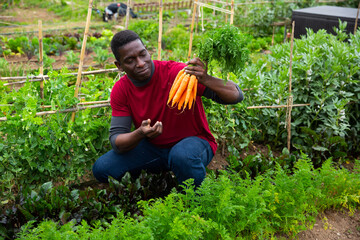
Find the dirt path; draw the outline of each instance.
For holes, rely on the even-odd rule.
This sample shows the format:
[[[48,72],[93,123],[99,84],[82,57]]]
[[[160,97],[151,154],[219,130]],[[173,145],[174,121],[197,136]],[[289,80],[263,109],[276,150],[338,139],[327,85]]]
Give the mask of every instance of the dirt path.
[[[359,211],[351,216],[349,212],[345,211],[332,210],[328,210],[318,216],[313,228],[309,230],[303,232],[298,235],[298,240],[342,240],[349,239],[356,240],[360,239],[360,215]]]
[[[29,9],[19,8],[15,8],[9,9],[5,11],[0,12],[0,16],[8,17],[1,20],[2,22],[6,22],[5,26],[0,27],[0,34],[9,34],[19,32],[26,32],[24,33],[37,32],[38,30],[38,21],[42,19],[42,26],[43,32],[52,31],[67,30],[80,28],[85,29],[86,19],[79,21],[72,21],[70,18],[68,21],[64,21],[54,13],[45,9],[39,8]],[[98,16],[92,16],[91,23],[90,27],[95,27],[102,26],[105,24],[96,17]]]

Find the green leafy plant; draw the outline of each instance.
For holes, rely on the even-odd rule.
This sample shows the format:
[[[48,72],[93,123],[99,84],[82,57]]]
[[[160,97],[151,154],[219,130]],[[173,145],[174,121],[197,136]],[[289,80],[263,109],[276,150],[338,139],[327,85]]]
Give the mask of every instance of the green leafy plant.
[[[141,20],[139,21],[135,21],[130,23],[128,29],[136,32],[144,42],[145,45],[149,47],[156,46],[155,44],[158,38],[158,22],[151,20]]]
[[[7,195],[10,199],[14,196],[11,193],[15,186],[19,187],[30,182],[39,183],[46,179],[58,180],[63,177],[68,181],[73,180],[84,173],[91,164],[91,160],[108,150],[109,145],[108,141],[109,115],[109,109],[88,109],[78,113],[75,123],[69,124],[69,115],[61,113],[42,117],[36,116],[36,112],[44,111],[40,105],[51,105],[52,110],[58,110],[72,108],[79,100],[74,97],[74,86],[68,87],[73,78],[63,69],[64,73],[49,72],[50,80],[44,84],[44,100],[39,97],[39,83],[28,82],[17,91],[7,92],[2,92],[2,99],[1,114],[5,113],[8,120],[1,123],[0,131],[7,138],[0,138],[1,152],[0,165],[2,169],[6,169],[6,173],[1,176],[2,190],[1,198]],[[109,87],[112,83],[112,79],[97,78],[92,85],[100,87],[92,92],[94,96],[109,99]]]
[[[163,197],[170,192],[173,187],[176,187],[176,183],[170,173],[163,173],[159,175],[148,174],[143,172],[136,178],[132,178],[128,172],[120,181],[118,181],[110,177],[108,186],[105,189],[89,188],[82,190],[76,188],[78,185],[69,186],[65,185],[54,186],[52,182],[46,182],[36,189],[32,189],[28,186],[21,188],[19,193],[11,204],[0,208],[0,220],[5,228],[0,230],[0,236],[5,235],[9,238],[13,238],[26,223],[31,223],[34,227],[44,219],[49,219],[60,222],[62,225],[72,221],[78,224],[85,221],[89,224],[98,226],[98,221],[101,221],[101,225],[105,227],[122,211],[122,212],[133,216],[140,213],[137,203],[141,200],[147,200],[156,197]]]
[[[204,36],[204,41],[199,43],[198,52],[199,58],[205,61],[209,64],[209,70],[212,71],[216,67],[220,69],[222,75],[226,79],[227,74],[231,72],[236,75],[240,73],[245,66],[245,64],[248,60],[249,56],[249,52],[247,48],[249,38],[244,34],[241,33],[238,28],[232,25],[225,25],[221,28],[215,29],[207,33],[205,37]]]
[[[79,63],[79,53],[73,52],[75,51],[69,50],[71,51],[67,51],[66,58],[66,62],[69,66],[73,66],[78,63]]]
[[[50,234],[55,235],[59,238],[67,237],[83,239],[94,238],[107,239],[115,234],[116,238],[128,236],[132,238],[159,239],[233,239],[237,238],[248,239],[268,239],[280,234],[294,239],[298,233],[313,225],[317,214],[327,208],[347,208],[352,214],[359,205],[358,193],[360,189],[360,183],[356,173],[352,173],[345,169],[335,169],[330,159],[325,162],[320,169],[315,170],[310,160],[306,154],[302,154],[291,170],[279,167],[253,179],[247,177],[243,178],[234,172],[223,172],[215,178],[213,174],[207,177],[201,186],[195,190],[191,179],[185,182],[181,192],[172,191],[167,197],[138,202],[142,212],[141,216],[127,217],[120,213],[105,229],[100,221],[92,228],[85,222],[74,227],[75,222],[70,222],[61,227],[50,221],[44,221],[39,226],[34,228],[31,222],[25,226],[19,236],[23,239],[46,239]]]
[[[108,49],[95,48],[94,50],[95,54],[94,59],[101,67],[103,67],[105,66],[107,61],[112,55],[110,54]]]
[[[356,152],[360,149],[352,143],[358,143],[359,139],[353,135],[359,128],[354,116],[358,116],[357,105],[352,103],[357,101],[356,99],[359,94],[359,83],[358,79],[359,73],[358,57],[356,53],[358,48],[356,44],[360,35],[350,36],[349,42],[341,41],[335,36],[322,31],[314,32],[309,30],[308,35],[294,42],[294,50],[292,74],[292,87],[293,103],[309,103],[311,106],[292,108],[292,143],[298,146],[306,145],[308,135],[301,131],[301,127],[310,128],[320,135],[321,139],[338,136],[344,138],[346,143],[354,148],[348,149],[348,152]],[[244,71],[239,80],[245,86],[254,88],[254,91],[247,92],[247,101],[253,105],[285,105],[288,97],[289,65],[290,43],[276,45],[270,49],[272,53],[256,63],[247,67]],[[261,129],[260,134],[255,136],[254,140],[270,142],[274,145],[283,146],[287,136],[285,127],[286,113],[285,109],[277,109],[266,108],[251,110],[251,116],[262,121],[257,121],[255,125],[257,129]],[[308,146],[308,151],[313,146]],[[327,158],[322,157],[322,161]]]

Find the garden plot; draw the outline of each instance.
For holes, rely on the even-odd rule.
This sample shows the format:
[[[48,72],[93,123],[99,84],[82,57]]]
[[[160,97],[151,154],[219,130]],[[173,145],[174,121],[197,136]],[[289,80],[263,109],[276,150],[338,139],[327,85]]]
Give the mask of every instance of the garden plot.
[[[323,32],[310,33],[306,38],[293,42],[292,91],[295,103],[305,103],[310,105],[294,108],[292,114],[292,145],[287,149],[286,110],[277,106],[287,104],[289,76],[290,43],[276,43],[270,48],[271,41],[260,39],[252,42],[252,36],[241,33],[242,41],[248,40],[241,50],[255,49],[254,44],[264,40],[272,53],[250,55],[237,73],[226,61],[212,52],[208,52],[209,69],[214,75],[228,78],[240,84],[245,91],[246,100],[239,105],[226,107],[203,100],[211,129],[220,145],[219,151],[209,169],[208,177],[196,201],[191,187],[185,190],[186,194],[170,193],[172,187],[176,185],[171,174],[156,176],[144,174],[138,179],[132,179],[128,176],[120,181],[113,181],[107,186],[95,184],[89,172],[92,161],[109,149],[108,134],[110,111],[108,107],[86,109],[77,112],[73,123],[69,112],[40,116],[35,115],[46,108],[51,111],[65,110],[81,104],[82,97],[87,102],[107,101],[117,73],[91,74],[81,81],[81,98],[74,98],[75,78],[69,75],[69,69],[58,71],[47,68],[49,79],[44,85],[44,97],[40,98],[40,82],[28,82],[16,91],[10,91],[8,87],[1,83],[1,114],[0,131],[5,138],[0,139],[0,163],[2,193],[1,197],[2,209],[0,234],[10,236],[19,230],[19,226],[34,220],[34,228],[22,235],[25,240],[49,229],[63,238],[68,234],[99,235],[113,234],[117,236],[134,233],[158,239],[182,237],[198,239],[248,237],[268,238],[275,236],[280,239],[289,238],[310,239],[314,237],[328,239],[356,239],[359,235],[358,201],[359,197],[359,140],[358,135],[359,59],[357,54],[360,40],[359,33],[351,37],[351,41],[344,43],[345,36],[339,28],[337,36],[331,36]],[[166,45],[161,54],[162,59],[182,59],[187,55],[189,39],[189,29],[179,26],[174,29],[165,29],[163,38]],[[148,45],[157,46],[157,22],[141,20],[128,27],[137,29]],[[224,25],[223,30],[229,27],[229,31],[217,31],[206,34],[194,33],[193,51],[204,57],[200,52],[202,43],[218,34],[224,36],[237,29]],[[96,231],[91,230],[85,225],[77,225],[78,233],[71,224],[80,222],[85,219]],[[64,225],[61,229],[51,222],[42,222],[46,217]],[[99,49],[108,49],[108,42],[102,47],[102,42],[92,39]],[[320,213],[329,207],[336,210],[331,212]],[[314,229],[300,233],[314,223]],[[239,48],[234,49],[224,54],[234,54]],[[130,214],[125,218],[120,211]],[[141,208],[136,204],[142,199]],[[157,49],[152,50],[156,58]],[[345,207],[344,215],[339,213]],[[257,107],[272,106],[268,108],[253,108]]]

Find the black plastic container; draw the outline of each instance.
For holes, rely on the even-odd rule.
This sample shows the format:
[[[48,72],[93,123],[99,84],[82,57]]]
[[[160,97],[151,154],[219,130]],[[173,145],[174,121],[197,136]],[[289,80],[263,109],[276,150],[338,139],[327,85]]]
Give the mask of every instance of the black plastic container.
[[[311,28],[316,32],[320,29],[325,29],[328,33],[335,34],[333,27],[339,27],[339,19],[344,22],[345,21],[347,22],[346,33],[353,33],[356,19],[357,12],[357,8],[353,8],[330,6],[319,6],[317,7],[313,7],[295,10],[293,10],[292,15],[292,21],[295,21],[294,36],[296,38],[300,38],[301,35],[306,35],[306,28]],[[358,26],[359,28],[359,21]]]

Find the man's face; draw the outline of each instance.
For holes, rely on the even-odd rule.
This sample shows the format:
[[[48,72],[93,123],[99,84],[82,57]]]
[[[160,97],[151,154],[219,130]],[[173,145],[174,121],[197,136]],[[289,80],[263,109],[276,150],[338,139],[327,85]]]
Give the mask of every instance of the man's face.
[[[115,61],[116,65],[120,71],[125,71],[128,76],[133,79],[139,81],[144,81],[148,79],[151,75],[152,69],[151,57],[149,53],[141,41],[138,39],[128,43],[120,48],[119,49],[120,58],[119,61]]]

